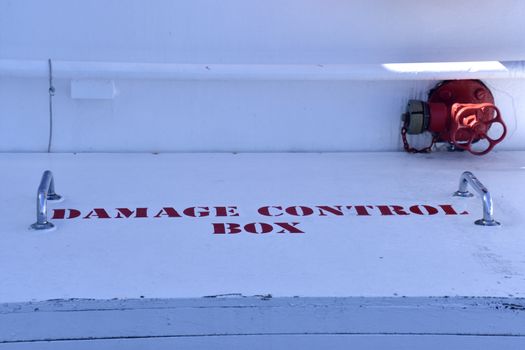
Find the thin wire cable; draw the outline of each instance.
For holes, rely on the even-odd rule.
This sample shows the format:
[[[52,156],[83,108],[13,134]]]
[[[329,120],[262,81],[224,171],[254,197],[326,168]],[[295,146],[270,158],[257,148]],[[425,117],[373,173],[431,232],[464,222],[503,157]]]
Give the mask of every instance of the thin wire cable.
[[[48,59],[49,84],[49,132],[48,145],[47,152],[49,153],[51,152],[51,148],[53,135],[53,103],[52,99],[55,93],[55,89],[53,85],[52,63],[51,59]]]

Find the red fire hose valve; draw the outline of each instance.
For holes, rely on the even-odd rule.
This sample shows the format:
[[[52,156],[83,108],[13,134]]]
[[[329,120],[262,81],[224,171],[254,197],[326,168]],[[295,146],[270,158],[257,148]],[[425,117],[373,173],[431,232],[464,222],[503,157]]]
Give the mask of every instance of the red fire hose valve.
[[[499,110],[494,104],[494,98],[489,89],[480,80],[456,80],[442,82],[430,92],[428,102],[417,100],[410,100],[407,107],[407,111],[403,116],[402,136],[405,150],[412,153],[429,152],[435,142],[449,142],[455,149],[466,150],[475,155],[483,155],[488,153],[506,137],[506,127]],[[431,145],[423,149],[412,148],[407,142],[407,134],[418,134],[429,131],[433,136]],[[501,133],[498,137],[489,136],[489,129],[495,124],[501,124]],[[481,150],[475,149],[472,145],[483,139],[488,146]]]

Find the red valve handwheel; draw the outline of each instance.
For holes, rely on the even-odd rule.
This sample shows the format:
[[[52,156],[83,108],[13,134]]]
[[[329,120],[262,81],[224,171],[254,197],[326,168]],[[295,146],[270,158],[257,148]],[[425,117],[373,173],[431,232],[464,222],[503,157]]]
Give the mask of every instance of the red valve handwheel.
[[[450,141],[458,147],[467,151],[475,155],[483,155],[489,153],[497,144],[503,140],[507,132],[506,126],[502,118],[499,110],[493,103],[469,104],[463,104],[457,103],[452,106],[452,117],[451,124]],[[501,123],[503,130],[502,134],[496,140],[488,136],[488,131],[493,123]],[[472,149],[472,142],[486,138],[490,145],[484,151],[476,151]]]

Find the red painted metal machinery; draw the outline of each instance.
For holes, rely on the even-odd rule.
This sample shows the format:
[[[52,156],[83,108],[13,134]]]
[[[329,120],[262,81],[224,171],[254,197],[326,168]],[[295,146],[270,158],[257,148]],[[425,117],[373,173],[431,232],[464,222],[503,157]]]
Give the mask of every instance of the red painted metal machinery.
[[[453,150],[465,150],[475,155],[484,155],[491,151],[495,145],[501,142],[506,135],[506,127],[499,110],[494,104],[494,99],[492,94],[485,84],[478,80],[450,80],[438,84],[429,94],[428,102],[417,100],[410,100],[407,107],[407,111],[403,116],[403,125],[401,133],[406,151],[412,153],[429,152],[434,144],[438,142],[448,142]],[[426,131],[432,134],[432,143],[428,147],[421,149],[416,149],[410,146],[407,139],[407,134],[420,134]],[[500,136],[489,136],[489,130],[493,125],[498,123],[502,126],[498,128]],[[472,145],[482,140],[486,140],[482,149]]]

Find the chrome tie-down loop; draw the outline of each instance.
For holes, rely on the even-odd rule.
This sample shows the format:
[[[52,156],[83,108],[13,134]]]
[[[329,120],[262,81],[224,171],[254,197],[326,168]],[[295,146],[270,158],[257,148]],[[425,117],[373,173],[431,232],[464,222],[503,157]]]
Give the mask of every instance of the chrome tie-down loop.
[[[483,206],[483,218],[475,221],[475,224],[479,225],[488,226],[496,226],[501,224],[495,220],[493,216],[493,202],[490,193],[486,187],[469,171],[464,171],[461,176],[459,183],[459,188],[454,194],[454,196],[465,197],[471,197],[474,195],[467,190],[468,183],[482,198]]]
[[[29,227],[32,229],[37,230],[42,230],[51,229],[55,226],[50,222],[48,221],[47,214],[47,200],[56,201],[61,199],[62,197],[55,193],[54,181],[52,171],[47,170],[43,173],[37,193],[36,211],[37,221]]]

